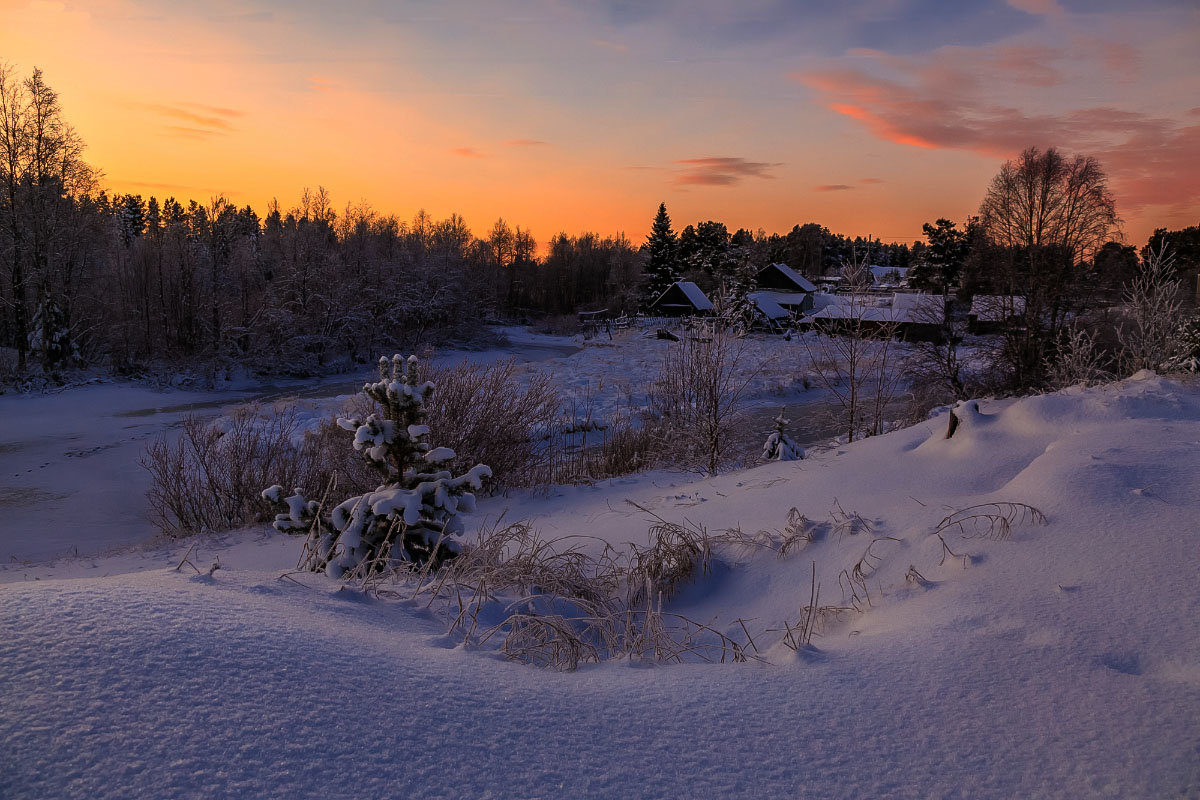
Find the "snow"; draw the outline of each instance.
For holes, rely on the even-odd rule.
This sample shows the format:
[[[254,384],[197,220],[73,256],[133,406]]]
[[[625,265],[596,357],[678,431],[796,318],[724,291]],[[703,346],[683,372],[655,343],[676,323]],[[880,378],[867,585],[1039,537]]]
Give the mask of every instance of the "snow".
[[[946,412],[916,426],[787,462],[695,481],[666,472],[482,501],[472,521],[531,518],[546,535],[590,535],[612,542],[645,541],[650,520],[627,499],[672,521],[695,520],[711,529],[779,530],[793,506],[825,533],[787,559],[765,551],[733,555],[671,603],[672,610],[727,630],[744,620],[770,664],[694,664],[640,668],[621,660],[562,674],[502,661],[491,647],[467,648],[445,634],[445,621],[422,603],[367,597],[319,574],[290,575],[301,540],[264,530],[0,572],[0,775],[0,797],[577,797],[1200,797],[1200,593],[1196,585],[1200,499],[1200,386],[1142,373],[1119,384],[956,407],[961,425],[948,440]],[[808,603],[814,562],[823,604],[846,605],[836,576],[870,549],[869,607],[845,613],[799,655],[777,644],[780,624]],[[1046,524],[1018,523],[1005,540],[941,531],[956,557],[945,557],[936,525],[954,510],[991,502],[1029,503],[1045,514]],[[836,527],[839,511],[860,514],[872,530]],[[173,569],[185,555],[197,568]]]
[[[907,277],[908,268],[904,268],[888,266],[872,265],[868,268],[872,274],[874,282],[882,282],[894,279],[903,280]]]
[[[927,323],[940,321],[943,316],[943,299],[939,296],[920,293],[894,293],[890,295],[849,295],[841,296],[816,294],[814,312],[806,317],[806,321],[826,319],[851,319],[872,322],[908,322]]]
[[[785,309],[776,302],[771,292],[751,292],[748,296],[758,310],[770,320],[778,320],[790,318],[790,312]]]

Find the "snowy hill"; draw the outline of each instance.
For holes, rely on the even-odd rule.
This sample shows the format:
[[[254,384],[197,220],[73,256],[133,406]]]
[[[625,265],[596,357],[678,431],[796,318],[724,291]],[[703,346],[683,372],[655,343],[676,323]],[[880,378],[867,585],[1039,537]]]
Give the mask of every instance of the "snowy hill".
[[[784,530],[793,507],[813,539],[783,557],[768,549],[730,550],[670,604],[671,610],[733,634],[743,625],[764,662],[641,666],[619,660],[560,674],[502,660],[493,647],[463,648],[425,603],[365,596],[318,575],[278,577],[295,563],[300,541],[257,531],[199,543],[189,557],[201,570],[172,570],[192,543],[100,559],[25,566],[0,575],[0,741],[0,797],[282,797],[315,796],[462,797],[1200,797],[1200,530],[1200,388],[1142,374],[1120,384],[958,408],[958,430],[947,440],[947,417],[795,461],[693,482],[663,473],[480,503],[480,515],[528,518],[547,536],[590,535],[612,542],[646,542],[650,511],[666,520],[770,536]],[[829,613],[811,648],[796,653],[780,643],[783,626],[810,603],[813,570]]]

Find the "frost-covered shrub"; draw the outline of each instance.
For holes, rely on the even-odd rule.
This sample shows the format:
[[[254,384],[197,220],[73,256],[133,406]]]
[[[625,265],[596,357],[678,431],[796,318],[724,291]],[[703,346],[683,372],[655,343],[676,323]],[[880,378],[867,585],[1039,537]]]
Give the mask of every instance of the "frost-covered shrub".
[[[1180,355],[1179,337],[1181,320],[1181,282],[1175,275],[1174,255],[1168,252],[1164,245],[1157,250],[1150,249],[1146,252],[1137,276],[1126,286],[1124,319],[1119,331],[1119,338],[1124,372],[1131,374],[1143,369],[1160,369],[1164,363]]]
[[[1184,321],[1178,328],[1175,342],[1176,352],[1163,362],[1162,369],[1168,372],[1200,372],[1200,315],[1196,315]]]
[[[678,343],[671,343],[665,352],[659,376],[648,389],[650,411],[665,434],[666,458],[672,458],[689,467],[704,469],[712,475],[727,458],[735,429],[744,411],[750,383],[761,369],[761,364],[747,364],[747,350],[744,340],[739,340],[716,326],[708,335],[691,336]]]
[[[190,415],[184,422],[182,435],[174,442],[162,438],[150,444],[140,463],[151,474],[151,486],[147,493],[152,521],[167,536],[182,536],[207,531],[222,531],[270,519],[270,505],[259,495],[262,484],[280,480],[293,485],[313,474],[314,464],[302,444],[304,435],[296,410],[245,406],[218,420],[208,421]]]
[[[790,421],[784,417],[784,409],[781,409],[780,414],[774,419],[775,429],[768,437],[763,447],[762,459],[769,461],[792,461],[804,458],[804,452],[788,435],[786,429]]]
[[[1079,384],[1090,385],[1101,381],[1106,374],[1103,368],[1103,355],[1097,345],[1096,338],[1078,323],[1065,330],[1054,358],[1047,361],[1046,373],[1050,386],[1057,389]]]
[[[309,531],[311,548],[308,568],[337,577],[364,564],[371,565],[393,559],[437,566],[458,553],[456,538],[464,529],[457,512],[474,510],[474,494],[491,475],[491,469],[479,463],[457,477],[446,466],[457,457],[452,449],[430,445],[426,406],[435,389],[431,381],[419,381],[415,355],[406,360],[396,354],[391,360],[380,358],[380,380],[364,385],[363,392],[380,406],[379,414],[339,418],[338,426],[354,434],[353,448],[384,480],[376,490],[348,498],[326,512],[319,502],[305,497],[299,488],[286,498],[279,484],[262,491],[263,498],[288,508],[276,517],[274,526],[283,532]]]

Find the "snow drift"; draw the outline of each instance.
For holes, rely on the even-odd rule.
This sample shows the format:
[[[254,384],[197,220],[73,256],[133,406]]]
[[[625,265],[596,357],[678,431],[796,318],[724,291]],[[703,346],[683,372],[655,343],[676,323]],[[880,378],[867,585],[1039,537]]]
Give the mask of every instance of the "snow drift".
[[[769,536],[802,517],[813,539],[782,557],[770,550],[720,553],[722,564],[669,601],[673,610],[726,631],[744,625],[766,663],[641,667],[622,660],[557,674],[502,660],[494,649],[461,647],[434,610],[402,600],[367,598],[322,576],[278,579],[295,561],[298,539],[256,532],[222,542],[202,540],[190,557],[201,569],[173,572],[182,550],[6,571],[0,597],[0,794],[5,797],[262,796],[374,795],[416,797],[716,796],[1077,797],[1200,796],[1200,593],[1196,585],[1200,491],[1200,389],[1143,373],[1119,384],[955,409],[961,425],[946,439],[947,417],[797,460],[691,483],[664,473],[481,503],[478,515],[528,518],[546,536],[591,535],[614,543],[647,541],[648,515]],[[788,649],[783,631],[810,602],[813,572],[831,612],[810,648]],[[1035,508],[1012,516],[1007,529],[963,509]]]

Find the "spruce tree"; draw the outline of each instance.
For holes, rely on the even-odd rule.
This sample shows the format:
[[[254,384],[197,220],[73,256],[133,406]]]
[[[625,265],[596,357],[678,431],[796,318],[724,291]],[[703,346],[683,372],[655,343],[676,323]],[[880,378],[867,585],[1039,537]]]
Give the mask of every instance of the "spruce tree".
[[[804,459],[804,451],[788,435],[786,429],[790,421],[784,417],[784,409],[781,408],[779,415],[774,419],[775,429],[769,436],[764,445],[762,459],[770,461],[789,461]]]
[[[650,234],[645,245],[647,256],[643,284],[643,307],[648,310],[651,304],[678,279],[678,244],[676,236],[671,227],[671,222],[664,203],[660,203]]]
[[[338,426],[354,434],[353,446],[370,466],[379,471],[384,482],[375,491],[349,498],[327,512],[315,501],[306,499],[299,488],[287,499],[278,485],[266,489],[261,496],[288,509],[277,516],[273,527],[284,532],[309,532],[311,549],[307,567],[336,578],[361,566],[372,568],[393,559],[436,568],[459,553],[457,538],[464,530],[457,512],[474,510],[474,493],[492,473],[489,467],[478,464],[457,478],[445,466],[456,457],[452,449],[430,445],[425,407],[435,387],[430,381],[418,381],[416,356],[379,359],[380,380],[363,386],[363,392],[382,407],[382,416],[338,418]]]
[[[947,297],[960,280],[963,268],[971,248],[968,232],[958,230],[954,222],[940,217],[934,226],[926,222],[922,227],[928,241],[921,262],[915,266],[909,274],[909,282],[914,288],[937,292]],[[968,220],[968,227],[973,223]]]

